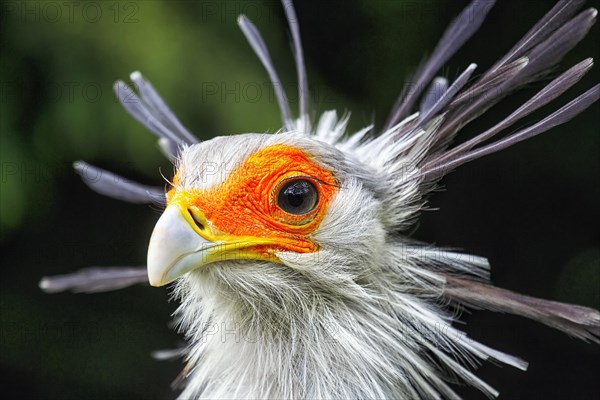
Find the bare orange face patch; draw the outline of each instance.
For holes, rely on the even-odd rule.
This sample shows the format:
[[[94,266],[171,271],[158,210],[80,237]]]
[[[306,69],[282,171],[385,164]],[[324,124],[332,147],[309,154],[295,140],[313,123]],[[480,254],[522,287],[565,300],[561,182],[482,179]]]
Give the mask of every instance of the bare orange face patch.
[[[207,190],[197,189],[189,191],[179,191],[175,188],[167,194],[168,204],[177,203],[182,209],[187,210],[199,225],[209,224],[216,238],[256,238],[267,239],[269,243],[255,246],[250,250],[260,253],[265,259],[280,251],[311,252],[316,250],[316,246],[308,237],[320,224],[330,202],[337,190],[337,184],[331,172],[316,164],[302,151],[286,145],[275,145],[257,151],[241,165],[230,173],[226,180],[217,186]],[[294,181],[301,181],[312,190],[316,190],[316,202],[310,210],[300,215],[296,215],[283,209],[278,201],[278,197],[282,188]]]

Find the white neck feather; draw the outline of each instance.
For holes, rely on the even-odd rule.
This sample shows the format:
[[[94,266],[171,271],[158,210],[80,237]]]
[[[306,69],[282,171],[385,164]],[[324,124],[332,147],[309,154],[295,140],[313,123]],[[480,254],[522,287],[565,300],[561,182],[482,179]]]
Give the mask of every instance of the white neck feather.
[[[191,274],[176,287],[176,294],[183,301],[178,313],[179,322],[192,344],[187,355],[192,367],[182,398],[426,398],[458,398],[444,380],[449,371],[492,396],[498,393],[458,363],[468,360],[493,358],[523,368],[522,362],[471,340],[451,326],[452,318],[439,312],[438,297],[431,290],[421,291],[421,285],[441,287],[439,277],[433,272],[414,267],[409,250],[403,248],[404,260],[393,259],[399,252],[390,244],[382,255],[383,267],[372,266],[381,272],[361,277],[348,277],[340,289],[340,275],[328,282],[326,278],[316,281],[309,275],[287,266],[262,263],[226,262]],[[463,359],[458,361],[446,355],[449,350]],[[329,272],[342,274],[348,271],[340,268]],[[438,262],[441,253],[435,251]],[[339,290],[331,286],[335,281]],[[425,249],[419,251],[421,259]]]

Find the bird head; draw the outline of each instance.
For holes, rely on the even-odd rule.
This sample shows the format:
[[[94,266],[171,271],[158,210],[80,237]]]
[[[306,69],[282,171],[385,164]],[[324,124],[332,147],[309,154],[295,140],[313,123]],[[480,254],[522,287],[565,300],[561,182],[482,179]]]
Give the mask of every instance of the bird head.
[[[379,265],[377,258],[382,255],[386,238],[385,203],[380,200],[384,195],[385,180],[350,155],[327,143],[297,132],[288,132],[275,135],[249,134],[216,138],[182,149],[171,186],[166,197],[167,207],[154,228],[148,251],[148,278],[153,286],[162,286],[182,276],[190,282],[197,282],[201,293],[218,287],[231,294],[242,293],[282,294],[281,299],[294,298],[289,294],[305,291],[335,295],[341,287],[356,283],[357,278],[367,276]],[[266,286],[271,290],[257,290]]]

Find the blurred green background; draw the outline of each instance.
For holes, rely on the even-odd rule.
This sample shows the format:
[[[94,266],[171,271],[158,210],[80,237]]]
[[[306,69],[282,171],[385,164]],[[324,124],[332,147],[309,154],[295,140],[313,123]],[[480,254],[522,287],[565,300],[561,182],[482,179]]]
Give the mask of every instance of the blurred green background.
[[[183,365],[178,361],[154,361],[149,352],[178,345],[181,338],[169,328],[169,315],[177,305],[169,301],[167,288],[138,287],[99,295],[45,295],[36,287],[41,276],[64,273],[92,265],[144,265],[148,238],[160,212],[152,207],[126,204],[97,195],[85,187],[71,169],[72,161],[82,159],[147,184],[162,184],[161,172],[168,177],[173,169],[158,151],[155,138],[124,112],[112,93],[112,83],[139,69],[152,82],[186,126],[201,138],[241,132],[271,132],[280,128],[279,113],[263,69],[235,24],[237,15],[245,12],[263,32],[284,83],[294,98],[295,73],[283,14],[278,1],[2,1],[0,33],[0,150],[1,330],[0,343],[2,391],[23,398],[174,398],[177,394],[168,387]],[[430,205],[441,210],[425,212],[414,236],[422,240],[463,249],[490,258],[495,284],[532,295],[600,308],[600,253],[598,228],[600,196],[599,108],[597,104],[576,119],[542,136],[461,168],[443,181],[445,188],[432,196]],[[358,129],[374,120],[380,126],[404,81],[436,43],[449,21],[468,3],[464,1],[296,1],[315,110],[353,111],[351,126]],[[585,344],[537,324],[515,317],[478,312],[463,315],[468,333],[492,347],[521,356],[531,363],[527,373],[485,364],[478,373],[501,391],[503,398],[594,398],[599,392],[600,353],[597,346]],[[452,79],[471,62],[478,62],[481,72],[506,51],[553,5],[552,1],[503,1],[494,8],[480,31],[441,71]],[[541,87],[536,84],[490,111],[487,118],[467,128],[461,140],[492,124]],[[590,56],[599,59],[597,26],[585,41],[566,57],[563,68]],[[600,80],[597,67],[566,95],[575,96]],[[467,398],[483,397],[469,388],[457,389]]]

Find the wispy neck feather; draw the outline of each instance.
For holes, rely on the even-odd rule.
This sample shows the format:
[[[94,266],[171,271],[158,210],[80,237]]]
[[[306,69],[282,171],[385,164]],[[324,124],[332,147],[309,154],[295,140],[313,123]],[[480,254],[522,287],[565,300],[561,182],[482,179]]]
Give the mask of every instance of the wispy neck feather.
[[[397,244],[386,244],[378,265],[372,265],[370,276],[341,276],[349,269],[331,267],[329,272],[337,275],[335,279],[319,278],[313,274],[296,269],[292,260],[286,260],[289,266],[264,263],[227,262],[190,275],[178,284],[175,294],[183,300],[178,312],[179,324],[190,340],[188,358],[191,367],[186,387],[180,398],[399,398],[458,398],[447,384],[460,378],[489,395],[497,395],[496,391],[471,373],[463,364],[474,366],[478,360],[491,358],[522,368],[527,365],[522,361],[491,349],[470,339],[451,326],[452,315],[439,312],[441,293],[432,292],[431,287],[440,287],[444,280],[432,269],[416,268],[417,254],[421,258],[431,250],[418,247],[405,247],[399,253]],[[455,270],[466,263],[465,259],[437,250],[438,265],[453,261]],[[470,268],[479,268],[475,259]],[[401,261],[395,254],[404,254]],[[330,287],[334,281],[339,288]]]

